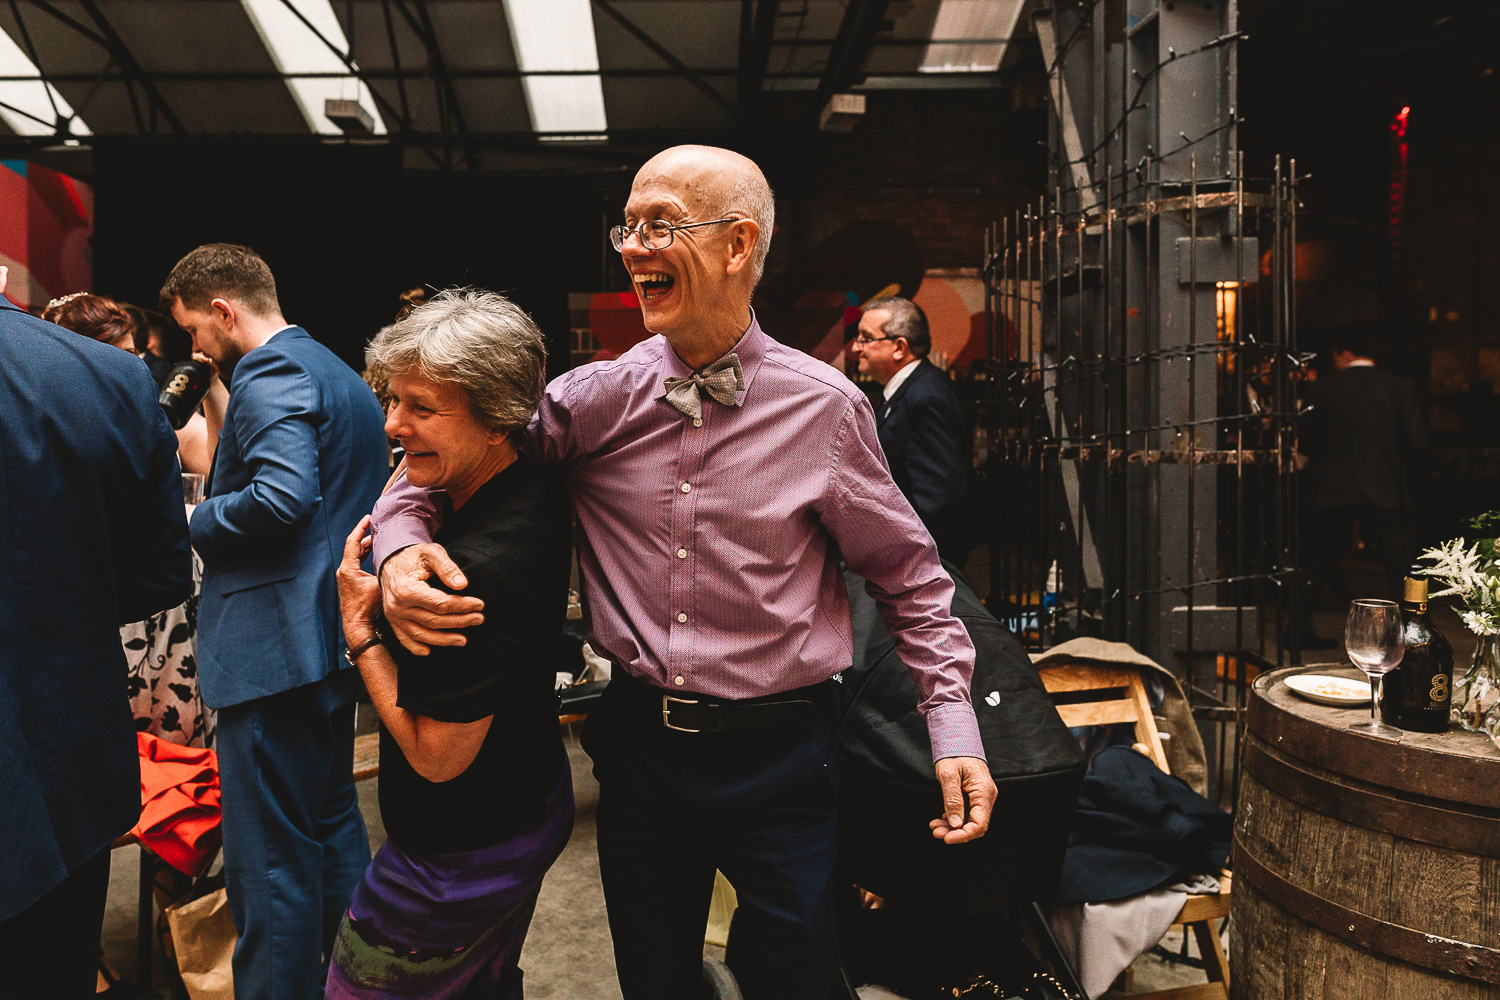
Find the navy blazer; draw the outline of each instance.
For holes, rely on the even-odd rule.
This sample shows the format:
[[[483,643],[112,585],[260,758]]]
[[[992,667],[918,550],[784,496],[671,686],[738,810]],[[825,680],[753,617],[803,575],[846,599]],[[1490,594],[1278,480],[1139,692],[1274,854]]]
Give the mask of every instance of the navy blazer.
[[[971,447],[965,427],[960,401],[947,374],[923,358],[894,394],[877,409],[878,436],[893,478],[935,540],[942,557],[961,565],[969,549],[965,517]]]
[[[5,874],[0,879],[0,921],[20,913],[135,824],[140,812],[137,742],[126,690],[126,663],[118,628],[183,602],[191,593],[191,566],[175,437],[157,401],[157,389],[144,363],[129,353],[34,318],[0,297],[0,601],[0,844],[5,846]]]
[[[1308,385],[1307,394],[1312,404],[1303,421],[1303,444],[1311,459],[1306,496],[1313,508],[1365,507],[1389,510],[1411,510],[1414,506],[1415,474],[1426,449],[1426,433],[1421,405],[1414,384],[1407,379],[1366,365],[1344,369]]]
[[[192,544],[205,563],[198,612],[199,664],[204,701],[216,710],[321,680],[344,665],[335,576],[345,539],[362,516],[370,512],[390,473],[383,415],[371,388],[351,369],[299,327],[291,327],[246,354],[233,371],[229,404],[215,456],[210,496],[196,508],[191,523]]]

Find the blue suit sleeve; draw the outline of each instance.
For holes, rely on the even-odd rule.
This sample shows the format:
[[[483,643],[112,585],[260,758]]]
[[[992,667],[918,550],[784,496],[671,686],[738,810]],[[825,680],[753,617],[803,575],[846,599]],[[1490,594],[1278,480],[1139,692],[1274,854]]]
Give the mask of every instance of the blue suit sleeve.
[[[132,533],[133,551],[115,560],[121,572],[117,585],[120,624],[135,622],[182,603],[192,594],[192,568],[175,435],[143,378],[142,407],[147,416],[145,432],[151,446],[137,519]]]
[[[260,545],[289,535],[310,521],[321,502],[318,436],[318,391],[310,375],[288,357],[263,349],[245,357],[236,371],[227,423],[232,425],[251,482],[244,489],[211,497],[197,507],[191,522],[193,545],[205,560],[216,563],[255,551]]]

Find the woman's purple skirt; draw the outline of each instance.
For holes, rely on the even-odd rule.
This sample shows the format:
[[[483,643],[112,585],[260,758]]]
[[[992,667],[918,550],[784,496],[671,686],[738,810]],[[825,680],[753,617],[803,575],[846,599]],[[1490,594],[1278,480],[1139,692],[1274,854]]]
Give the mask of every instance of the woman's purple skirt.
[[[475,996],[521,998],[518,960],[544,876],[568,842],[574,817],[571,775],[566,765],[560,783],[549,799],[543,820],[497,846],[467,852],[421,855],[408,853],[389,840],[377,854],[356,889],[333,949],[325,997],[382,1000],[457,997],[472,986]]]

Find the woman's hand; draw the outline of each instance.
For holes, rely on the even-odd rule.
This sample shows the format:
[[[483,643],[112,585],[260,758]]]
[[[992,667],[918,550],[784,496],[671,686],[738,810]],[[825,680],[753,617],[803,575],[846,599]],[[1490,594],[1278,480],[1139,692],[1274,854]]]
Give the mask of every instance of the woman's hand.
[[[347,644],[354,646],[364,641],[375,631],[374,620],[380,605],[381,588],[378,579],[361,568],[361,561],[370,551],[372,540],[368,530],[372,519],[368,515],[362,518],[346,540],[342,561],[336,575],[341,614]]]

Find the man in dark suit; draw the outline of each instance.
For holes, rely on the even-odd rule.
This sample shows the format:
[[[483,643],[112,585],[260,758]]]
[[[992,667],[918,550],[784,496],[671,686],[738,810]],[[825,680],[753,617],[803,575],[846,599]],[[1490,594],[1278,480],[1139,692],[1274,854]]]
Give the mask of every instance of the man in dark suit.
[[[19,997],[91,997],[108,882],[110,843],[133,827],[141,810],[136,732],[126,693],[126,663],[118,628],[181,603],[191,592],[191,566],[174,434],[156,400],[157,390],[145,365],[131,354],[33,318],[0,296],[0,527],[6,534],[0,546],[0,842],[4,847],[4,872],[0,885],[0,994]]]
[[[198,616],[200,669],[204,700],[219,711],[218,746],[222,781],[225,867],[230,906],[239,935],[232,967],[239,1000],[319,997],[326,958],[353,890],[371,857],[351,773],[356,672],[345,667],[334,576],[345,538],[378,497],[388,474],[383,415],[370,388],[329,350],[283,319],[271,270],[250,248],[213,243],[196,249],[176,265],[161,292],[163,303],[230,384],[230,398],[215,458],[210,495],[192,514],[192,543],[205,563]]]
[[[1408,379],[1378,370],[1372,357],[1374,331],[1365,326],[1336,331],[1331,344],[1334,373],[1312,385],[1308,394],[1311,406],[1305,421],[1304,443],[1310,459],[1308,501],[1308,570],[1315,587],[1330,582],[1340,603],[1354,597],[1339,570],[1340,560],[1351,544],[1353,527],[1358,522],[1362,540],[1387,573],[1392,593],[1399,594],[1401,580],[1415,555],[1412,519],[1419,483],[1415,474],[1426,446],[1426,432],[1416,388]]]
[[[971,451],[959,399],[946,373],[927,360],[932,345],[925,313],[912,301],[899,297],[882,297],[867,303],[853,347],[860,373],[872,375],[885,389],[876,409],[878,437],[894,480],[933,537],[942,558],[962,567],[970,547],[965,514]]]

